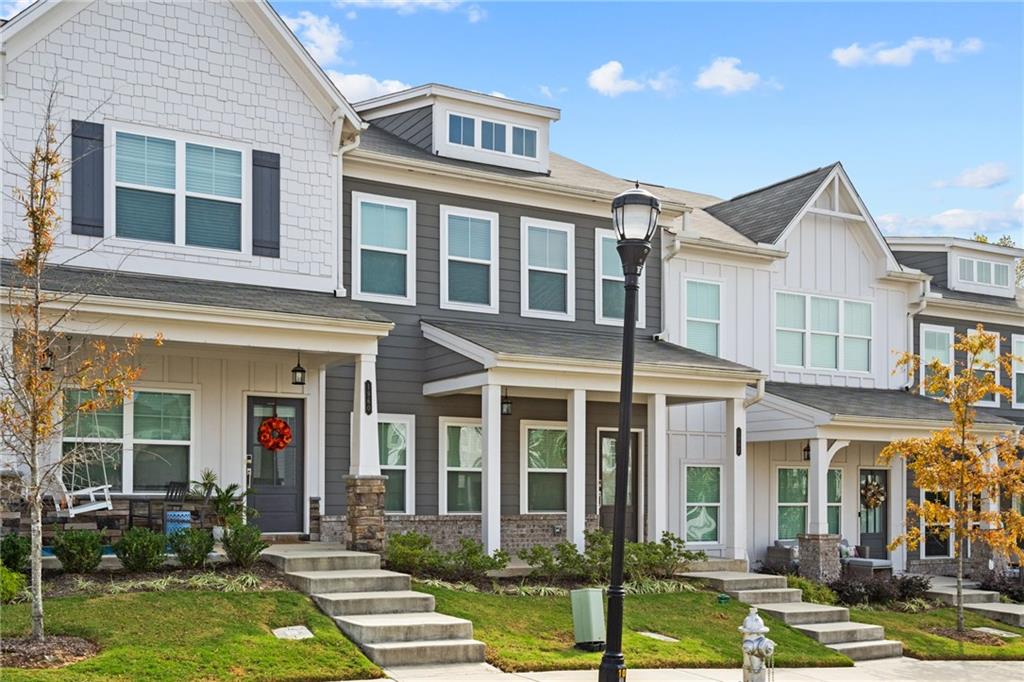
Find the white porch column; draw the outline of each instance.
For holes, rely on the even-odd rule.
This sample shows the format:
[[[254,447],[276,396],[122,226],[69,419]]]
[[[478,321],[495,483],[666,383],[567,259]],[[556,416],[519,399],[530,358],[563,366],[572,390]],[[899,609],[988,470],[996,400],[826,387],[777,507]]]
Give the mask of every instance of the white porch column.
[[[647,408],[647,521],[646,525],[649,541],[655,542],[660,540],[663,532],[668,531],[668,493],[669,489],[668,458],[668,416],[666,398],[665,394],[653,394],[648,397]]]
[[[719,522],[724,558],[739,559],[747,559],[747,506],[748,502],[747,479],[746,409],[742,398],[725,400],[726,452],[724,453],[725,503],[721,506],[727,515],[723,525],[721,517]]]
[[[378,434],[377,392],[376,381],[376,355],[358,355],[355,362],[355,368],[350,468],[349,473],[353,476],[380,476]]]
[[[568,443],[568,478],[567,517],[566,532],[568,540],[574,543],[580,551],[584,550],[586,470],[586,394],[584,390],[577,389],[570,391],[567,403]]]
[[[827,507],[827,476],[831,455],[828,448],[827,439],[821,438],[809,440],[810,450],[810,461],[808,481],[808,516],[806,533],[810,535],[824,535],[828,533]]]
[[[501,518],[501,489],[500,485],[501,471],[501,385],[488,384],[481,387],[481,411],[483,451],[481,492],[482,496],[482,541],[485,551],[490,554],[500,548]]]
[[[888,538],[894,538],[903,534],[906,527],[906,499],[907,491],[906,486],[907,480],[905,459],[901,457],[895,457],[890,461],[889,478],[888,505],[889,519]],[[907,552],[905,544],[902,544],[894,550],[890,550],[890,558],[894,572],[905,571],[907,566]],[[859,498],[857,502],[859,508]]]

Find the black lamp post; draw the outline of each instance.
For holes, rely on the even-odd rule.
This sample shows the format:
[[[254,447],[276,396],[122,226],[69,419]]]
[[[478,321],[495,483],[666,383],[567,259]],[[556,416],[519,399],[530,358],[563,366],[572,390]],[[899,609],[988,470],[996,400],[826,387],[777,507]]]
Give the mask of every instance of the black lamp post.
[[[624,555],[627,491],[629,484],[630,439],[634,368],[634,341],[636,321],[637,295],[642,268],[651,248],[651,242],[660,212],[660,201],[650,193],[640,188],[637,182],[636,187],[616,196],[612,203],[613,221],[618,240],[617,248],[623,266],[625,293],[618,435],[616,443],[614,519],[613,528],[611,577],[608,592],[608,627],[606,647],[599,669],[599,682],[618,682],[626,678],[626,668],[622,645],[624,590]]]

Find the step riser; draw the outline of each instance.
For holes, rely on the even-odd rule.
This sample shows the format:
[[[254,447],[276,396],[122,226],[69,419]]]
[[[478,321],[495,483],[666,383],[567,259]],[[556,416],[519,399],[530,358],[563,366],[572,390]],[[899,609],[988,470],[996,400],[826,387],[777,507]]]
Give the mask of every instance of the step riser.
[[[333,617],[351,615],[368,615],[433,612],[435,605],[434,596],[427,594],[417,597],[380,597],[360,599],[330,599],[314,596],[314,600],[321,609],[328,615]]]
[[[1019,612],[1010,612],[990,609],[983,605],[965,605],[965,609],[993,620],[1017,627],[1024,627],[1024,608]]]
[[[439,644],[435,645],[425,644],[423,646],[398,649],[388,649],[376,648],[372,643],[361,647],[369,659],[378,665],[385,667],[390,667],[406,665],[424,665],[484,662],[484,645],[478,641],[470,644],[448,645]]]
[[[404,575],[369,577],[309,577],[293,575],[288,575],[289,582],[297,589],[308,594],[317,594],[337,592],[357,592],[409,590],[411,585],[410,576]]]
[[[472,623],[444,624],[421,624],[378,626],[370,626],[356,625],[346,622],[342,619],[336,619],[337,624],[344,634],[353,640],[362,644],[371,644],[389,642],[405,642],[432,641],[456,639],[472,639],[473,633]]]
[[[967,593],[963,594],[963,604],[981,604],[998,602],[998,593],[992,592],[983,592],[981,593]],[[956,605],[956,595],[943,592],[939,593],[933,592],[927,592],[926,596],[930,599],[949,605]]]
[[[818,624],[822,623],[845,622],[849,621],[849,610],[835,611],[782,612],[774,612],[767,608],[760,608],[761,611],[781,620],[788,625]]]
[[[884,628],[880,626],[869,628],[859,628],[847,630],[836,630],[822,631],[806,630],[798,626],[797,630],[824,645],[857,642],[880,640],[885,638]]]
[[[310,557],[268,557],[267,560],[280,570],[286,572],[329,571],[338,570],[375,570],[380,568],[380,557],[375,555],[368,554],[364,555]]]
[[[802,592],[798,589],[772,589],[768,590],[748,590],[728,592],[729,595],[738,601],[748,604],[754,605],[778,603],[793,603],[802,601]]]
[[[868,642],[860,643],[854,646],[846,647],[841,647],[831,646],[830,648],[843,654],[855,661],[861,661],[900,657],[903,655],[902,646],[901,642],[881,641],[877,642]]]
[[[741,579],[732,579],[728,580],[714,579],[703,579],[708,586],[718,591],[727,593],[756,590],[773,589],[787,589],[787,582],[785,578],[780,576],[766,576]]]

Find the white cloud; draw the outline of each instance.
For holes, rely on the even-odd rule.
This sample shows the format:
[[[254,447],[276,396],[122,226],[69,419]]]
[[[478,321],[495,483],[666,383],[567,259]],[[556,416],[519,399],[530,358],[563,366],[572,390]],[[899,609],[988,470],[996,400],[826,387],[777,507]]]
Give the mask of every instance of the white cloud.
[[[543,84],[538,86],[539,92],[546,98],[550,100],[556,99],[560,95],[565,93],[569,90],[565,86],[554,88],[548,85]]]
[[[335,71],[329,71],[328,74],[345,97],[352,102],[357,102],[409,88],[410,86],[400,81],[391,79],[379,80],[368,74],[345,74]]]
[[[1005,183],[1009,178],[1009,172],[1005,163],[997,162],[989,162],[973,168],[966,169],[954,178],[950,180],[939,180],[934,182],[933,186],[938,188],[951,187],[976,188],[991,188]]]
[[[700,89],[716,89],[726,94],[730,94],[750,90],[762,83],[761,75],[751,71],[744,72],[739,67],[741,60],[734,57],[721,57],[716,59],[699,73],[694,85]],[[775,87],[782,87],[776,83]]]
[[[1022,218],[1020,212],[975,210],[954,208],[930,216],[920,217],[909,217],[899,214],[887,214],[877,217],[877,223],[883,232],[890,235],[913,236],[919,235],[972,237],[976,233],[984,234],[994,239],[1003,234],[1019,232],[1022,227]]]
[[[354,10],[348,10],[345,15],[348,20],[352,21],[357,19],[358,15],[356,11]]]
[[[495,90],[490,92],[490,96],[506,99],[508,99],[508,96],[504,93],[500,91]]]
[[[854,67],[866,65],[909,66],[919,53],[930,53],[936,62],[952,62],[958,55],[974,54],[981,51],[985,45],[980,39],[973,37],[963,40],[958,44],[948,38],[912,37],[901,45],[889,47],[887,43],[880,42],[865,46],[855,42],[847,47],[837,47],[832,50],[831,57],[838,65],[845,67]]]
[[[349,42],[344,36],[340,27],[329,17],[314,14],[308,11],[303,11],[297,16],[283,16],[284,20],[289,27],[299,38],[316,61],[323,66],[335,63],[340,60],[340,52],[349,46]]]
[[[678,83],[674,76],[675,72],[675,68],[664,70],[659,72],[654,78],[648,79],[648,84],[653,91],[661,93],[670,93],[674,91]]]
[[[1013,209],[1020,211],[1024,211],[1024,192],[1018,196],[1013,205]]]
[[[616,97],[624,93],[641,91],[646,89],[665,94],[670,93],[675,87],[674,68],[660,71],[656,76],[642,80],[623,78],[624,68],[618,60],[612,60],[591,71],[588,77],[587,81],[590,88],[605,96]],[[541,85],[540,89],[542,94],[553,100],[555,94],[549,86]],[[565,87],[557,89],[559,94],[566,91]]]
[[[7,18],[13,17],[13,16],[33,3],[36,0],[8,0],[0,3],[0,17]]]
[[[469,23],[477,23],[486,19],[487,13],[485,9],[478,5],[474,4],[467,8],[466,12]]]

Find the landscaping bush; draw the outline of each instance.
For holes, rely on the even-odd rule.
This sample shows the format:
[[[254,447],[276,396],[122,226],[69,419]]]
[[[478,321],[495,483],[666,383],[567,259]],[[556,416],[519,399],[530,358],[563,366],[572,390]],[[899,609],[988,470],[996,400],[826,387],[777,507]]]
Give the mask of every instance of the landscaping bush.
[[[186,568],[199,568],[205,565],[208,554],[213,550],[214,540],[210,531],[199,528],[188,528],[175,533],[169,538],[171,549],[176,554],[181,565]]]
[[[261,531],[255,526],[236,524],[226,529],[223,544],[226,555],[231,563],[244,568],[251,568],[257,561],[261,551],[269,546],[261,539]]]
[[[53,549],[54,554],[60,562],[63,570],[69,573],[85,573],[93,571],[99,566],[102,556],[103,537],[99,533],[85,530],[58,531],[54,538]]]
[[[120,560],[125,570],[129,572],[146,572],[155,570],[163,564],[165,558],[166,537],[161,534],[146,528],[131,528],[124,532],[122,538],[113,545],[114,553]]]
[[[1016,578],[1012,578],[1008,576],[987,572],[978,582],[978,589],[985,590],[996,591],[1013,602],[1024,603],[1024,586]]]
[[[625,571],[630,580],[637,581],[647,579],[670,579],[685,568],[686,564],[695,560],[703,560],[707,555],[703,552],[693,552],[685,550],[683,540],[670,532],[663,532],[660,542],[627,543],[625,555]]]
[[[433,546],[432,539],[424,534],[413,532],[406,532],[387,536],[387,544],[385,552],[385,561],[388,569],[420,577],[424,577],[437,575],[442,564],[441,554]]]
[[[857,577],[844,577],[832,582],[828,585],[836,595],[840,604],[849,605],[869,604],[874,605],[888,605],[898,601],[914,601],[923,598],[923,594],[927,587],[920,581],[909,581],[900,582],[898,578],[887,576],[878,576],[873,578]]]
[[[0,540],[0,564],[16,572],[27,572],[29,568],[29,557],[31,549],[31,542],[30,538],[13,533],[9,533]]]
[[[457,549],[443,556],[443,579],[457,581],[475,581],[484,579],[488,571],[505,569],[509,561],[509,554],[503,550],[496,550],[493,555],[488,555],[480,542],[467,538],[462,538]]]
[[[8,604],[16,600],[24,591],[27,584],[27,580],[26,576],[19,572],[8,568],[4,565],[0,565],[0,603]]]
[[[897,600],[898,596],[897,587],[890,576],[878,576],[865,580],[865,592],[868,603],[880,605],[888,604]]]
[[[442,552],[433,547],[432,539],[426,535],[414,532],[389,535],[385,552],[385,561],[388,569],[423,577],[458,582],[469,582],[483,580],[488,571],[504,569],[510,560],[507,552],[498,549],[492,557],[486,553],[480,542],[467,538],[461,539],[457,549],[449,553]]]
[[[794,589],[800,589],[802,593],[802,601],[812,603],[828,605],[835,605],[838,600],[836,593],[827,585],[802,577],[790,574],[786,576],[787,580],[787,587]]]
[[[905,574],[891,578],[896,590],[896,600],[903,602],[912,602],[918,600],[922,600],[926,598],[926,594],[931,588],[931,579],[926,576]]]

